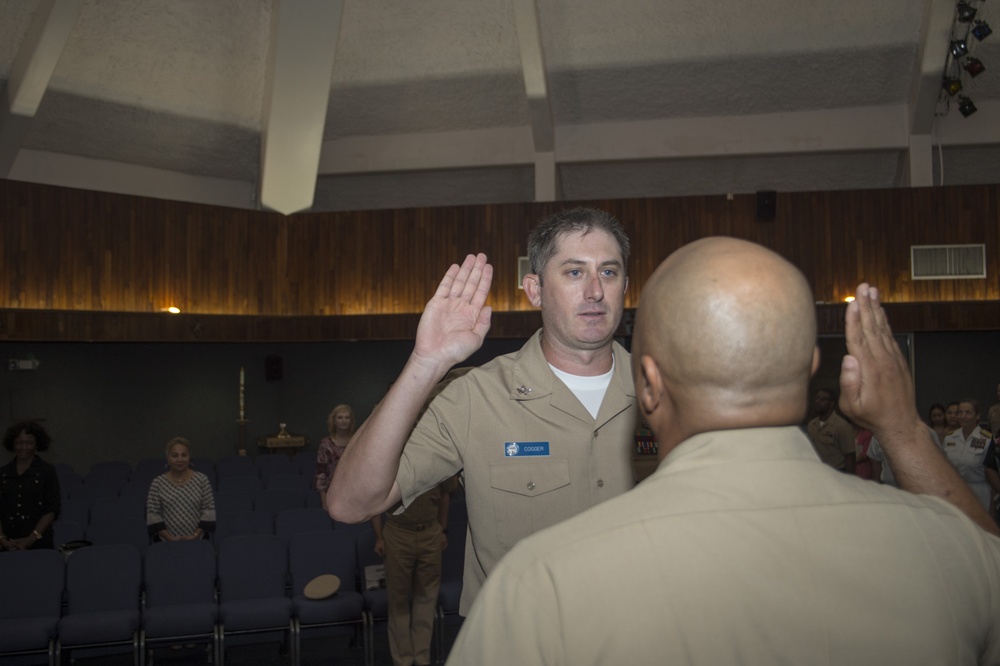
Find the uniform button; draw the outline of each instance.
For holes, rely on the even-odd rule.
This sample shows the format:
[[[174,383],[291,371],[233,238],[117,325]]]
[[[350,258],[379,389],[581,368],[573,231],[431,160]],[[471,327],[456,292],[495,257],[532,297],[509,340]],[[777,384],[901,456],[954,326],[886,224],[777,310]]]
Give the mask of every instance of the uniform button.
[[[597,484],[597,485],[599,488],[603,488],[604,484],[604,483],[603,479],[598,479]]]
[[[533,490],[535,489],[535,485],[534,482],[528,482],[527,487],[528,490]]]

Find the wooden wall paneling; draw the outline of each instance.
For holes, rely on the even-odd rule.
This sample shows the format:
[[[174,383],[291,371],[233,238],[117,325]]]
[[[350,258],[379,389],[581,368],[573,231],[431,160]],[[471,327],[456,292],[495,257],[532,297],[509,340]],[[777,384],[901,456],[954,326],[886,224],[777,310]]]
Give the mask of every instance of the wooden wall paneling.
[[[516,258],[524,253],[528,231],[545,215],[579,203],[560,202],[295,215],[291,216],[0,181],[0,256],[7,278],[0,287],[0,308],[114,314],[114,318],[8,318],[4,336],[30,335],[10,330],[12,324],[29,328],[38,339],[62,338],[71,330],[82,336],[145,336],[156,330],[173,339],[190,339],[186,327],[130,322],[128,313],[154,313],[171,304],[192,315],[274,318],[343,315],[389,316],[370,320],[396,336],[403,330],[392,316],[419,313],[447,267],[470,252],[485,251],[495,266],[495,279],[489,302],[497,313],[529,313],[533,310],[516,283]],[[996,186],[840,192],[778,193],[776,220],[757,222],[754,195],[578,202],[608,210],[622,221],[633,242],[626,307],[635,307],[642,284],[663,258],[679,246],[708,235],[725,234],[758,242],[785,256],[802,269],[813,286],[818,301],[840,300],[862,279],[878,285],[891,303],[938,301],[921,315],[942,326],[978,328],[991,319],[981,308],[964,317],[945,302],[995,303],[1000,297],[1000,212]],[[909,276],[910,244],[987,243],[987,280],[912,281]],[[247,339],[282,337],[300,329],[285,322],[223,329]],[[357,322],[334,331],[371,331]],[[302,329],[305,336],[320,335],[312,322]]]

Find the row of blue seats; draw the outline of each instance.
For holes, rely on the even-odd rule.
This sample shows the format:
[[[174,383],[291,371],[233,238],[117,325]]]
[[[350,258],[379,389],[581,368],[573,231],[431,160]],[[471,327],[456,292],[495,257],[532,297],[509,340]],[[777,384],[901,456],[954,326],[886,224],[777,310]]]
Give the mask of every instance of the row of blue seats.
[[[323,530],[296,533],[286,540],[274,535],[236,535],[220,543],[217,550],[207,541],[156,543],[143,556],[134,546],[119,544],[95,545],[75,551],[65,559],[55,551],[21,551],[0,555],[0,571],[7,593],[23,603],[0,605],[0,656],[48,652],[50,665],[59,664],[64,651],[75,655],[122,646],[133,652],[135,662],[143,664],[154,645],[201,641],[210,644],[215,663],[224,665],[226,641],[233,635],[256,635],[256,641],[288,640],[290,663],[298,664],[302,630],[325,628],[348,632],[363,631],[366,663],[373,663],[372,626],[388,615],[385,589],[364,590],[365,567],[376,562],[373,531]],[[439,657],[443,641],[441,632],[446,613],[455,614],[461,590],[461,559],[454,554],[443,566],[436,638]],[[335,574],[341,581],[341,589],[328,599],[306,599],[304,586],[322,574]],[[449,550],[460,555],[464,550],[464,534],[456,534]]]
[[[220,516],[237,511],[256,510],[274,513],[287,509],[308,508],[321,509],[322,503],[319,493],[304,487],[286,489],[278,487],[254,492],[248,490],[236,491],[224,491],[214,494],[216,516]],[[99,496],[91,501],[87,498],[70,497],[62,502],[58,519],[85,525],[95,520],[102,520],[116,518],[146,518],[146,495]]]
[[[255,482],[264,487],[276,477],[301,477],[305,483],[311,486],[315,477],[316,463],[312,456],[303,456],[294,460],[284,456],[261,456],[258,461],[275,461],[270,463],[257,462],[247,457],[236,456],[215,462],[198,460],[192,464],[192,468],[206,475],[215,490],[230,482]],[[65,464],[55,465],[64,498],[76,492],[86,492],[100,494],[112,491],[117,494],[135,494],[143,488],[147,488],[152,479],[165,471],[165,462],[159,459],[150,459],[139,463],[133,472],[127,462],[112,462],[98,463],[85,477],[78,474]]]
[[[255,477],[230,477],[217,481],[213,487],[214,493],[239,493],[255,495],[265,492],[295,492],[301,494],[309,492],[319,497],[318,493],[314,488],[312,478],[295,475],[272,477],[263,481]],[[145,481],[133,480],[119,486],[111,484],[81,484],[73,486],[60,485],[63,501],[73,501],[91,507],[100,499],[111,497],[140,498],[145,502],[152,480]]]
[[[209,459],[192,459],[191,466],[201,471],[216,470],[226,473],[233,470],[256,469],[262,474],[266,474],[273,469],[285,469],[293,467],[299,469],[301,473],[314,474],[316,470],[315,451],[302,451],[293,458],[281,454],[267,455],[260,455],[256,457],[233,455],[224,457],[214,461]],[[134,466],[126,461],[101,461],[94,463],[85,476],[117,475],[129,477],[135,474],[143,476],[156,475],[166,470],[166,460],[161,458],[146,458],[139,461]],[[76,470],[68,463],[54,463],[58,474],[68,473],[77,474]]]
[[[323,509],[313,507],[286,509],[275,512],[263,510],[240,510],[218,516],[214,532],[210,532],[210,538],[217,544],[229,537],[259,534],[276,535],[286,540],[296,533],[308,531],[327,531],[337,529],[354,534],[372,528],[369,522],[353,525],[333,521]],[[131,544],[141,552],[145,552],[150,542],[145,516],[99,518],[86,523],[60,519],[53,524],[54,542],[58,547],[83,541],[88,541],[97,544]]]

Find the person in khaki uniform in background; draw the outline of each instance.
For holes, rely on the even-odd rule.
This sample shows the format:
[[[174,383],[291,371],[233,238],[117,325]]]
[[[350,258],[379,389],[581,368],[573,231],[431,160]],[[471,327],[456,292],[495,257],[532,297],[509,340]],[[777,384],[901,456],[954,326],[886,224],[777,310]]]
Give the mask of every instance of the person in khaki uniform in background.
[[[376,535],[375,552],[385,558],[386,584],[388,599],[388,641],[394,666],[429,666],[433,625],[441,579],[442,550],[447,547],[447,525],[450,495],[457,487],[457,478],[453,477],[416,498],[402,513],[388,513],[384,527],[380,516],[373,517],[372,524]]]
[[[814,395],[813,404],[816,415],[807,425],[807,434],[822,461],[837,470],[853,475],[856,460],[855,429],[835,411],[836,395],[829,389],[820,389]]]
[[[528,300],[541,310],[543,327],[518,352],[502,356],[456,379],[432,401],[414,429],[412,425],[434,386],[451,367],[479,349],[489,328],[491,309],[486,304],[493,273],[485,255],[471,256],[449,269],[421,317],[413,351],[403,371],[344,452],[328,495],[328,508],[333,518],[349,523],[366,520],[402,502],[405,507],[423,492],[462,470],[469,517],[461,612],[465,614],[491,568],[521,538],[565,519],[633,487],[632,453],[637,415],[628,353],[613,340],[623,315],[629,242],[619,222],[600,210],[576,209],[550,216],[532,231],[527,248],[533,271],[522,282]]]
[[[851,419],[879,436],[904,492],[833,471],[820,460],[799,426],[805,414],[808,384],[819,363],[813,293],[802,274],[787,261],[763,247],[731,238],[711,238],[694,242],[673,253],[648,280],[639,303],[632,354],[639,409],[658,438],[660,466],[635,489],[521,541],[493,568],[450,652],[448,664],[496,665],[825,664],[830,666],[1000,663],[1000,541],[996,526],[940,452],[915,409],[912,381],[873,290],[862,284],[845,317],[849,356],[842,361],[840,406]]]

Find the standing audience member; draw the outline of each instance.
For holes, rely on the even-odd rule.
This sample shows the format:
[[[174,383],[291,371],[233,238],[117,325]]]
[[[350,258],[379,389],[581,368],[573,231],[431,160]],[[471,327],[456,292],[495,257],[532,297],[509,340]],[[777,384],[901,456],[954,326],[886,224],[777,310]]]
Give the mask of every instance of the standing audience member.
[[[943,448],[944,439],[951,431],[946,424],[945,417],[945,408],[941,404],[935,403],[930,407],[928,415],[929,421],[929,425],[933,432],[937,443],[939,447]]]
[[[991,432],[996,436],[1000,431],[1000,384],[998,384],[996,391],[997,403],[991,406],[988,412],[988,421]]]
[[[331,411],[327,419],[328,435],[320,441],[317,452],[317,470],[315,480],[315,489],[319,492],[321,504],[325,507],[326,495],[335,471],[341,457],[356,429],[355,415],[352,408],[346,404],[338,404]]]
[[[388,602],[388,641],[394,666],[427,666],[431,664],[430,647],[441,579],[442,552],[447,546],[447,525],[450,496],[457,487],[457,477],[452,477],[416,498],[402,513],[387,512],[384,527],[380,515],[371,520],[376,535],[375,552],[385,558],[386,583]]]
[[[857,428],[855,442],[855,456],[856,460],[854,474],[860,478],[867,480],[873,480],[873,462],[869,455],[870,445],[872,438],[872,432],[864,428]]]
[[[151,484],[147,499],[147,523],[151,536],[161,541],[174,541],[200,539],[208,532],[214,529],[216,520],[214,498],[210,483],[206,475],[191,468],[191,447],[189,441],[182,437],[175,437],[168,442],[166,449],[167,472],[154,478]]]
[[[836,396],[833,390],[821,387],[814,395],[813,404],[815,416],[807,425],[808,436],[822,461],[837,470],[848,473],[853,473],[855,464],[855,441],[854,428],[835,411]]]
[[[910,376],[872,288],[861,284],[846,314],[847,350],[841,369],[842,409],[853,421],[880,436],[902,485],[926,498],[838,474],[822,463],[798,426],[807,412],[803,396],[819,361],[813,291],[795,267],[768,249],[737,239],[713,238],[694,242],[673,253],[650,278],[641,297],[632,342],[638,406],[658,438],[660,461],[657,471],[631,491],[519,542],[491,572],[450,653],[449,663],[483,666],[521,664],[830,664],[1000,664],[1000,542],[998,530],[936,448],[916,410]]]
[[[958,416],[960,428],[946,437],[944,441],[944,450],[948,459],[955,467],[960,475],[969,485],[987,512],[991,506],[992,493],[986,481],[984,464],[986,452],[992,436],[990,432],[982,430],[979,426],[980,410],[978,401],[971,398],[960,401]]]
[[[893,486],[897,485],[891,469],[879,444],[877,438],[873,435],[870,440],[868,452],[869,459],[872,461],[872,479],[880,483]]]
[[[985,480],[990,488],[992,497],[991,513],[1000,525],[1000,465],[997,456],[998,441],[1000,441],[1000,436],[994,434],[994,441],[990,443],[988,450],[985,456],[984,463]]]
[[[48,548],[53,548],[52,524],[59,514],[61,498],[58,477],[54,467],[39,457],[37,453],[47,451],[52,440],[45,429],[38,423],[27,421],[17,423],[8,428],[3,439],[4,448],[15,455],[8,464],[0,468],[0,549],[9,551]]]
[[[402,501],[405,507],[421,494],[462,469],[470,521],[460,611],[464,616],[493,566],[520,539],[631,489],[635,484],[631,458],[637,413],[628,352],[613,340],[623,315],[629,242],[619,222],[603,211],[580,208],[559,213],[538,224],[527,241],[531,271],[521,283],[531,304],[541,309],[542,328],[517,352],[499,357],[453,381],[432,401],[414,429],[413,424],[430,393],[447,371],[479,348],[490,326],[491,308],[486,304],[493,273],[485,255],[467,256],[461,267],[452,264],[421,316],[413,351],[400,376],[346,449],[327,497],[331,517],[346,522],[365,521]]]
[[[960,427],[958,418],[959,408],[959,403],[954,401],[948,403],[945,410],[945,416],[946,436],[956,431]]]

